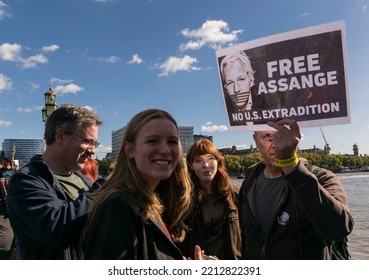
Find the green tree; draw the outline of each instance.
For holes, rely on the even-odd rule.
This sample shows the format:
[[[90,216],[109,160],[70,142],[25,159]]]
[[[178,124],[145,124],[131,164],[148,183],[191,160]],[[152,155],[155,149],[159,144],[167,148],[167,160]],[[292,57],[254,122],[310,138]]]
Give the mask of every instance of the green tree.
[[[254,152],[256,153],[251,153],[246,155],[242,157],[241,158],[241,164],[244,170],[256,163],[261,161],[263,160],[261,154],[258,152]]]
[[[338,167],[343,165],[341,157],[337,155],[331,154],[332,155],[328,155],[324,156],[324,161],[326,165],[329,169],[334,169],[338,168]]]
[[[359,167],[364,166],[369,166],[369,156],[338,155],[334,154],[324,155],[304,152],[302,153],[298,153],[298,156],[305,158],[312,164],[328,169],[333,170],[337,170],[341,166],[349,167],[351,166],[355,166]],[[225,164],[227,169],[230,174],[232,173],[234,174],[242,172],[252,165],[263,160],[261,155],[259,152],[255,152],[243,156],[231,155],[225,155]]]
[[[365,166],[369,166],[369,156],[364,156],[362,157],[361,157],[363,162],[362,165]]]
[[[325,167],[323,166],[322,165],[322,156],[318,154],[304,152],[302,153],[298,153],[298,156],[301,157],[302,157],[308,160],[310,164],[311,164],[315,165]]]
[[[108,160],[104,159],[102,160],[96,159],[97,163],[98,161],[99,167],[99,175],[103,176],[104,177],[108,175],[108,169],[110,165],[113,161],[112,160]]]
[[[240,157],[235,155],[225,155],[224,157],[225,161],[225,165],[228,173],[231,174],[233,173],[234,174],[242,171],[242,167]]]

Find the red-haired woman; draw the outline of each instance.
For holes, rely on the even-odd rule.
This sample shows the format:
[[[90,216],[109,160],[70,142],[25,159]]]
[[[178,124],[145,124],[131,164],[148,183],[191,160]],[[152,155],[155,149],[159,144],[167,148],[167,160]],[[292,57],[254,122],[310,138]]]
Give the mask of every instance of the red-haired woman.
[[[194,246],[198,245],[205,251],[207,255],[213,255],[220,259],[240,259],[241,249],[241,239],[238,216],[238,189],[232,184],[225,167],[224,159],[212,142],[206,139],[200,139],[193,144],[188,151],[186,160],[189,173],[194,187],[192,197],[192,201],[193,207],[190,215],[187,219],[187,223],[189,230],[184,241],[179,245],[184,255],[192,256]]]
[[[90,157],[88,158],[87,158],[85,163],[83,169],[80,170],[82,174],[84,174],[92,183],[96,181],[99,177],[99,166],[96,160],[95,160]]]

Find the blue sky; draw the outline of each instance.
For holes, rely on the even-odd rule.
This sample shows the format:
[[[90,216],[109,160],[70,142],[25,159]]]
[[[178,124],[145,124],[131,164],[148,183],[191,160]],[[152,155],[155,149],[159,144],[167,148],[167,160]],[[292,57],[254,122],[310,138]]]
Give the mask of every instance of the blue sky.
[[[369,77],[368,73],[369,57],[369,0],[275,0],[271,1],[219,0],[18,0],[0,0],[0,143],[6,138],[18,138],[43,139],[44,124],[41,120],[41,109],[44,103],[44,93],[52,82],[58,104],[72,103],[90,108],[100,116],[104,122],[99,131],[100,145],[97,156],[101,159],[111,148],[111,132],[124,126],[133,115],[146,108],[155,107],[169,111],[181,126],[194,126],[194,134],[212,135],[218,149],[235,145],[240,149],[254,145],[251,132],[230,132],[217,70],[215,50],[268,36],[303,28],[338,21],[346,21],[348,83],[351,117],[351,124],[324,126],[322,128],[333,153],[352,154],[352,144],[357,143],[360,154],[369,154]],[[303,138],[299,148],[324,147],[324,141],[320,128],[302,128]]]

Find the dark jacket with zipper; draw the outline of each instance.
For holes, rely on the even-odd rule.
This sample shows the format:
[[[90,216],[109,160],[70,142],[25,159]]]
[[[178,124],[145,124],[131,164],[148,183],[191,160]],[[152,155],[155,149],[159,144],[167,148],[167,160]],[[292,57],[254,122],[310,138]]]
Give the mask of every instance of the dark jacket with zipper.
[[[8,198],[9,218],[17,238],[17,254],[21,259],[34,260],[78,259],[76,250],[84,224],[87,218],[88,211],[92,201],[87,195],[87,192],[82,193],[76,200],[72,201],[67,197],[60,184],[46,163],[41,159],[41,155],[37,155],[32,157],[30,162],[12,175],[9,181]],[[91,188],[92,183],[79,172],[75,172],[85,183],[88,188]]]
[[[223,259],[228,260],[236,260],[241,258],[241,238],[238,213],[238,193],[235,193],[235,199],[229,197],[224,201],[225,205],[223,223]],[[204,234],[205,228],[202,217],[201,206],[197,203],[196,203],[190,215],[187,219],[187,223],[189,227],[189,230],[184,241],[178,245],[182,251],[183,255],[193,258],[194,249],[195,245],[199,245],[205,252],[205,254],[211,255],[209,248],[206,247],[206,242]]]
[[[82,259],[92,260],[182,260],[182,255],[180,251],[172,241],[164,227],[156,216],[152,214],[147,222],[144,222],[141,216],[137,202],[131,195],[123,192],[116,192],[107,197],[95,213],[90,223],[86,226],[86,230],[81,240]]]
[[[249,168],[246,173],[246,178],[242,184],[240,191],[240,221],[243,245],[242,250],[242,259],[277,259],[292,260],[299,259],[312,260],[331,259],[331,253],[330,245],[332,241],[342,240],[348,236],[353,229],[354,221],[350,214],[344,189],[338,178],[330,171],[319,167],[313,173],[308,170],[304,164],[308,162],[301,158],[297,169],[284,177],[286,187],[273,218],[273,224],[264,244],[249,202],[248,197],[256,179],[265,167],[264,163],[259,163]],[[288,222],[283,224],[278,222],[278,217],[285,211],[289,216]]]

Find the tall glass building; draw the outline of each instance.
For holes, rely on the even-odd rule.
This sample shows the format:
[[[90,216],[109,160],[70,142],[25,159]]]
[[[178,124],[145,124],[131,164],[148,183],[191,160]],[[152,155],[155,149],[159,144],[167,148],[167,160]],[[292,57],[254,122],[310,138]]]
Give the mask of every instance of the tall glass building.
[[[12,157],[12,147],[14,144],[15,151],[14,155],[14,159],[19,161],[20,166],[24,165],[30,161],[31,157],[37,154],[43,154],[45,150],[46,145],[44,139],[4,139],[4,142],[2,144],[2,149],[4,154],[10,161]]]

